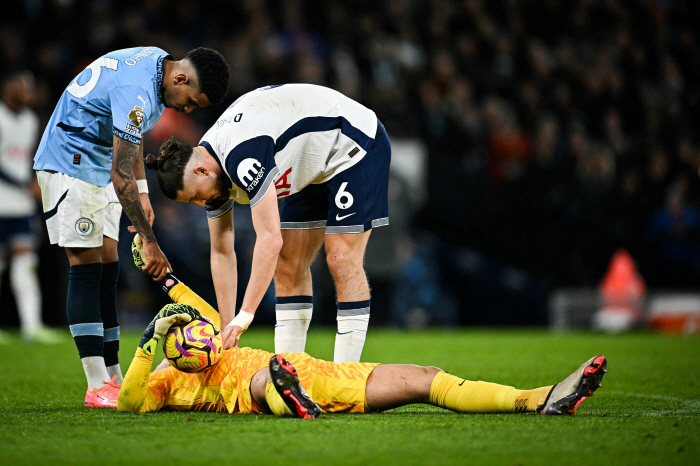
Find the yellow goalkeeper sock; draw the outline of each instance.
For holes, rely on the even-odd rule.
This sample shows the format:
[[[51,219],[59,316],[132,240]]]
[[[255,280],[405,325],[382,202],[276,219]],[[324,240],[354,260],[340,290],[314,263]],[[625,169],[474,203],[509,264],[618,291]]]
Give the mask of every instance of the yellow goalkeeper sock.
[[[513,387],[480,381],[474,382],[459,378],[441,371],[435,377],[431,386],[429,400],[430,404],[461,413],[486,413],[535,411],[539,405],[543,404],[552,386],[533,390],[517,390]]]
[[[553,386],[547,386],[529,390],[516,390],[517,393],[515,399],[515,412],[532,412],[537,411],[540,407],[544,405],[545,401]]]
[[[266,400],[271,411],[277,416],[293,416],[292,412],[286,404],[275,388],[273,382],[271,381],[266,384]]]
[[[175,302],[189,305],[195,308],[204,316],[213,321],[217,328],[220,328],[220,317],[218,312],[211,306],[188,287],[182,283],[177,283],[168,293],[169,297]]]

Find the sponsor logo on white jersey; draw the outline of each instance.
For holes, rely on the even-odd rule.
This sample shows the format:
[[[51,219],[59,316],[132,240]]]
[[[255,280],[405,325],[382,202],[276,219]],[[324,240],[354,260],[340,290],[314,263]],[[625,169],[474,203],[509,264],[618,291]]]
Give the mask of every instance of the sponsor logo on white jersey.
[[[257,160],[252,158],[248,158],[240,162],[237,168],[237,175],[243,184],[245,189],[249,192],[256,187],[264,175],[265,169]]]

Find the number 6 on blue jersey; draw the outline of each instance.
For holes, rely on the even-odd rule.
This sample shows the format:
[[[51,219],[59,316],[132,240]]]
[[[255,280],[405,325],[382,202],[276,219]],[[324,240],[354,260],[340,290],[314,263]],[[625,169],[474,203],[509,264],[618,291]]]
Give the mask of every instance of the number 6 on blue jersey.
[[[107,57],[100,57],[89,65],[85,70],[91,70],[91,78],[83,85],[78,84],[78,79],[80,75],[66,88],[67,92],[77,98],[82,98],[88,95],[96,86],[101,74],[103,67],[114,71],[118,70],[119,60]]]

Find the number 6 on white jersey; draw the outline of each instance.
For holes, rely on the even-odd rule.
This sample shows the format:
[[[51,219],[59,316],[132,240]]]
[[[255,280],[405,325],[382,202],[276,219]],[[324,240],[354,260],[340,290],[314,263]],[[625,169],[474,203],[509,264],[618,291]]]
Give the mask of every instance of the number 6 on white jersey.
[[[335,202],[339,209],[347,209],[351,207],[354,201],[353,196],[349,192],[345,191],[345,189],[349,182],[343,182],[340,187],[340,188],[335,197]],[[348,201],[343,202],[344,197]]]
[[[67,88],[67,92],[77,98],[82,98],[89,94],[96,86],[101,74],[103,66],[104,67],[111,70],[118,70],[119,60],[113,58],[101,57],[90,64],[86,69],[90,69],[92,73],[90,79],[83,85],[78,84],[78,77]]]

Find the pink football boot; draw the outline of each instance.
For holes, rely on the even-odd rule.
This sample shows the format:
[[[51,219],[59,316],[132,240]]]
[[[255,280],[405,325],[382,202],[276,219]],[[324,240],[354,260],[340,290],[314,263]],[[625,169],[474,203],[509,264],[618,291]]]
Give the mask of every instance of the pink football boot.
[[[85,399],[84,404],[86,407],[107,408],[117,408],[119,393],[121,388],[121,384],[118,385],[114,383],[116,376],[113,376],[110,382],[105,382],[106,385],[100,388],[93,390],[88,390]]]

